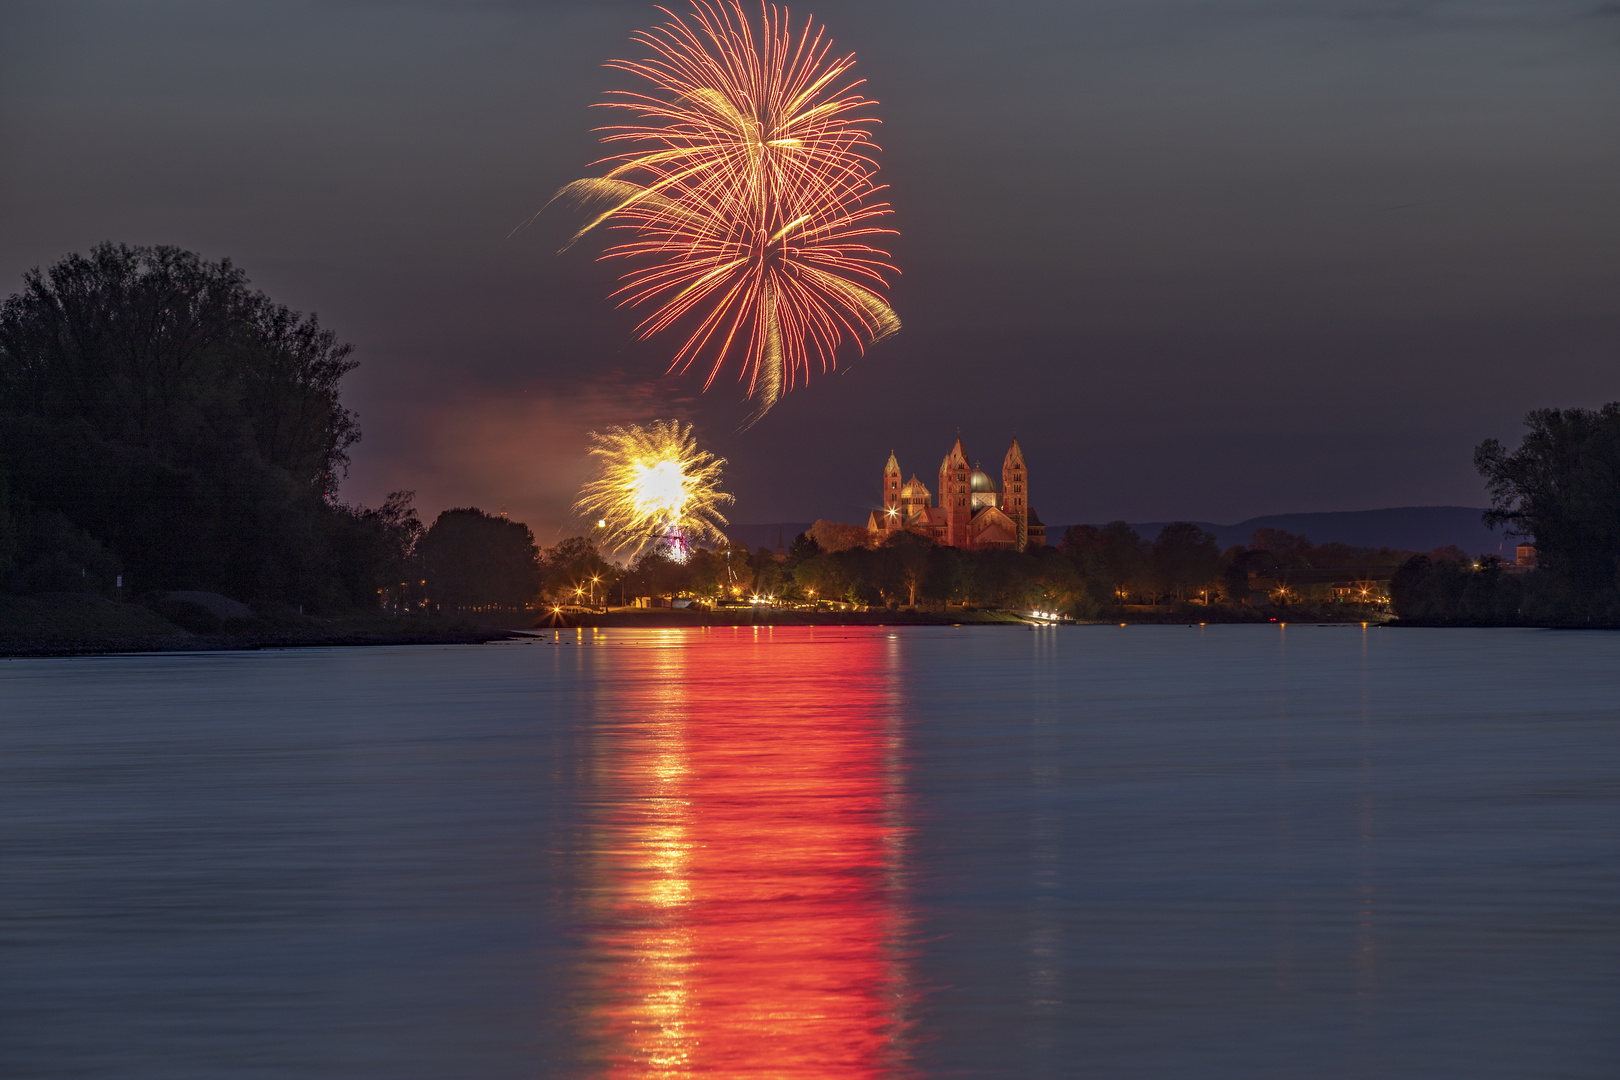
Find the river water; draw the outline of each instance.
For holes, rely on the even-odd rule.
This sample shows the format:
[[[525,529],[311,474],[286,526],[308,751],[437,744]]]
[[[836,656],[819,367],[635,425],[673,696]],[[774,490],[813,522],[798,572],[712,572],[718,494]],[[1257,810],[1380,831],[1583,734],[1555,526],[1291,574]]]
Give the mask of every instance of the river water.
[[[1290,627],[826,628],[571,632],[531,643],[0,661],[0,1075],[8,1077],[1413,1077],[1613,1077],[1620,1074],[1620,634]]]

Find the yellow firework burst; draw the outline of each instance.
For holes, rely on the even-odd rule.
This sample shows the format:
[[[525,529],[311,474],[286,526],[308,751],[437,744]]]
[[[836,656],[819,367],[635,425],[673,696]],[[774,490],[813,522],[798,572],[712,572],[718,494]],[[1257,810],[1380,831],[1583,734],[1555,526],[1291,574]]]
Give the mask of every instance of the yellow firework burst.
[[[667,541],[677,558],[684,558],[687,542],[701,539],[725,541],[721,528],[728,523],[719,508],[733,499],[718,488],[724,460],[699,449],[690,424],[683,425],[678,421],[655,421],[646,426],[609,427],[604,433],[590,432],[590,454],[597,459],[595,473],[582,490],[574,510],[598,522],[601,543],[613,552]]]

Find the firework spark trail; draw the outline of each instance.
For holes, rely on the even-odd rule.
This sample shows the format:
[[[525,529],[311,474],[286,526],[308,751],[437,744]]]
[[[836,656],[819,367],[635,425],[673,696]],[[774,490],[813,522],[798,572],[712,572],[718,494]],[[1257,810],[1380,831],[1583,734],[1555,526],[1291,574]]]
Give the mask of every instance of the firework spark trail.
[[[574,511],[603,523],[602,544],[612,551],[643,547],[672,536],[685,540],[704,539],[725,542],[721,528],[728,523],[719,508],[733,499],[718,488],[724,460],[698,448],[691,425],[673,421],[654,421],[647,426],[609,427],[605,433],[590,432],[590,454],[597,458],[596,472],[582,490]]]
[[[629,258],[635,263],[614,295],[624,305],[653,307],[636,329],[643,340],[685,321],[693,326],[669,368],[685,372],[701,355],[707,358],[706,390],[735,354],[758,420],[788,390],[809,378],[813,360],[825,371],[836,365],[836,350],[847,338],[860,350],[898,331],[900,322],[884,298],[888,274],[897,273],[877,239],[896,232],[877,223],[891,208],[875,198],[886,186],[877,183],[869,100],[855,92],[864,80],[848,80],[854,54],[833,58],[830,39],[808,20],[796,35],[784,9],[762,5],[758,31],[736,0],[695,0],[685,19],[662,8],[671,20],[634,38],[652,51],[651,58],[608,65],[651,82],[656,93],[616,92],[603,106],[632,112],[638,122],[602,128],[604,144],[628,144],[631,149],[597,163],[612,166],[605,176],[574,181],[556,195],[597,211],[569,244],[599,225],[630,231],[634,238],[607,247],[602,258]]]

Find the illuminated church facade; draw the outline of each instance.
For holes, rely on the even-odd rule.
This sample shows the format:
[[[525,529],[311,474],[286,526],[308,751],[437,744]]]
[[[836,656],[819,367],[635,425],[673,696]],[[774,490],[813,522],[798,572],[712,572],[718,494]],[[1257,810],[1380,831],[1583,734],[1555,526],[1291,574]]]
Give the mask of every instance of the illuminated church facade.
[[[872,512],[866,525],[876,543],[902,530],[928,536],[940,544],[969,550],[1002,549],[1023,550],[1030,544],[1045,545],[1045,527],[1029,504],[1028,470],[1020,447],[1015,437],[1003,463],[1000,487],[976,462],[971,464],[959,436],[940,466],[938,477],[939,505],[935,505],[933,493],[914,475],[904,482],[897,459],[892,451],[883,473],[883,508]]]

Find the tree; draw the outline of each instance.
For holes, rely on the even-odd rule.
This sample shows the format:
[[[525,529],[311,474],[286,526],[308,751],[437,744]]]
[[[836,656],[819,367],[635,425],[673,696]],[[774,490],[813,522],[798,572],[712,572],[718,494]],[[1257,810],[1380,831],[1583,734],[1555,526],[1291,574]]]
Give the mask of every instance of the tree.
[[[419,545],[428,593],[433,602],[445,608],[500,607],[524,607],[535,601],[540,585],[539,551],[529,526],[468,507],[445,510],[422,536]]]
[[[578,536],[565,539],[545,551],[542,564],[542,580],[545,591],[553,597],[573,601],[576,589],[584,587],[589,595],[593,586],[597,598],[607,598],[609,589],[618,577],[619,571],[602,558],[597,543],[590,537]]]
[[[330,545],[335,555],[335,572],[352,604],[377,602],[397,612],[417,611],[426,594],[417,548],[424,530],[413,504],[414,491],[396,491],[388,494],[379,508],[336,506],[333,519],[338,525]]]
[[[1234,546],[1222,555],[1223,568],[1221,574],[1221,589],[1223,600],[1232,604],[1241,604],[1247,601],[1251,593],[1249,575],[1250,556],[1256,554],[1238,546]]]
[[[1190,593],[1208,588],[1218,576],[1220,565],[1220,553],[1214,537],[1192,522],[1175,522],[1164,527],[1152,545],[1149,557],[1154,579],[1163,591],[1174,595],[1178,601],[1184,601]]]
[[[675,595],[687,589],[690,577],[690,572],[687,565],[675,561],[669,544],[660,542],[640,553],[628,572],[627,586],[633,590],[634,595],[658,597]]]
[[[17,555],[17,524],[16,517],[12,510],[9,479],[3,467],[0,467],[0,575],[8,574],[14,567]]]
[[[1146,548],[1140,536],[1123,521],[1116,521],[1106,524],[1099,532],[1099,543],[1100,568],[1110,589],[1111,599],[1126,597],[1145,588],[1148,569]]]
[[[927,569],[922,586],[922,592],[926,600],[943,606],[952,603],[964,603],[970,598],[974,581],[973,568],[967,557],[968,553],[954,547],[938,546],[929,552]]]
[[[887,555],[863,546],[858,546],[832,553],[832,558],[840,565],[844,579],[850,583],[844,596],[848,602],[865,606],[881,605],[897,592],[899,585],[895,561]]]
[[[1090,588],[1080,567],[1057,548],[1043,545],[1029,549],[1023,572],[1030,584],[1026,597],[1028,605],[1043,610],[1064,610],[1078,619],[1092,619],[1100,614],[1104,601],[1096,597]]]
[[[830,552],[822,552],[807,558],[791,571],[795,584],[813,599],[834,600],[844,595],[848,587],[843,568]]]
[[[355,368],[351,348],[317,323],[249,289],[246,275],[227,259],[213,264],[178,248],[101,244],[87,258],[73,254],[45,272],[33,270],[24,275],[24,292],[11,296],[0,310],[0,410],[55,421],[84,421],[99,436],[117,444],[150,449],[184,461],[244,437],[265,463],[285,471],[299,484],[330,497],[348,464],[348,449],[361,438],[355,418],[339,401],[340,379]]]
[[[1530,412],[1524,422],[1528,429],[1518,449],[1510,453],[1495,439],[1488,439],[1475,449],[1474,464],[1486,481],[1493,500],[1483,519],[1489,527],[1508,526],[1508,535],[1533,538],[1539,567],[1566,580],[1580,591],[1611,590],[1616,586],[1620,559],[1620,403],[1608,403],[1598,410],[1570,409],[1543,409]]]
[[[1060,545],[1060,551],[1078,564],[1089,554],[1101,551],[1104,545],[1103,537],[1099,529],[1090,525],[1077,525],[1066,528]]]
[[[883,547],[893,567],[893,575],[901,588],[905,589],[907,597],[906,606],[915,608],[917,592],[926,579],[930,551],[936,546],[931,539],[901,530],[885,540]]]
[[[389,493],[379,507],[362,511],[362,516],[375,523],[386,538],[390,568],[401,574],[409,572],[416,547],[424,530],[414,505],[415,491],[401,490]]]
[[[57,512],[115,554],[136,591],[204,587],[238,597],[336,606],[375,600],[380,569],[358,567],[352,559],[381,549],[356,535],[380,523],[333,498],[360,429],[339,398],[339,382],[355,367],[350,348],[317,323],[250,289],[245,275],[227,260],[212,264],[178,248],[103,245],[24,276],[24,289],[0,305],[0,455],[7,463],[15,512]]]
[[[806,560],[820,553],[822,548],[815,538],[807,533],[801,532],[795,536],[786,553],[786,566],[791,570]]]
[[[1261,527],[1253,531],[1249,544],[1250,550],[1270,552],[1275,558],[1277,565],[1303,567],[1310,565],[1312,546],[1308,537],[1272,527]]]
[[[1081,607],[1087,611],[1124,602],[1130,595],[1146,589],[1148,573],[1146,547],[1137,533],[1125,521],[1114,521],[1100,528],[1088,525],[1072,526],[1066,530],[1060,548],[1082,580],[1082,588],[1092,602]]]
[[[713,600],[728,595],[730,583],[727,566],[728,558],[725,550],[713,550],[702,547],[693,547],[689,550],[686,565],[686,589],[696,595]]]
[[[863,527],[825,520],[819,520],[814,523],[809,534],[816,542],[821,551],[834,552],[856,547],[866,547],[870,541],[869,533]]]

